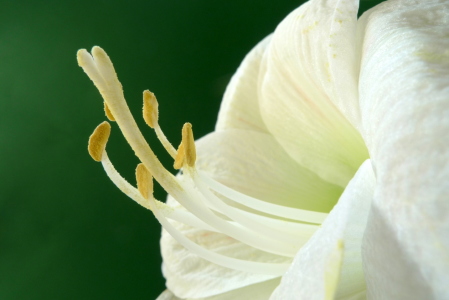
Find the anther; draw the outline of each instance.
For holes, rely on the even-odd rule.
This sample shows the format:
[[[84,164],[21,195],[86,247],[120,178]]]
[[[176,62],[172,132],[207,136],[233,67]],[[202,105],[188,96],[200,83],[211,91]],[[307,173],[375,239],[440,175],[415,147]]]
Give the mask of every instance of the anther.
[[[195,165],[196,159],[196,148],[194,142],[194,138],[192,129],[192,125],[189,123],[185,123],[182,130],[182,144],[184,144],[185,160],[188,166],[192,167]]]
[[[115,121],[115,119],[106,102],[104,102],[104,109],[106,117],[111,121]]]
[[[156,98],[154,94],[148,90],[143,91],[143,116],[146,123],[146,124],[152,128],[156,127],[158,123],[158,103]]]
[[[101,161],[102,156],[106,146],[108,139],[110,135],[111,128],[110,124],[106,121],[105,121],[98,125],[95,129],[89,139],[88,147],[88,151],[91,157],[96,161]]]
[[[149,199],[150,197],[153,193],[153,180],[152,176],[146,167],[141,163],[137,166],[136,170],[136,174],[137,186],[140,193],[145,199]]]
[[[184,147],[183,142],[181,142],[178,148],[174,163],[174,168],[178,170],[182,168],[185,161],[185,151]]]

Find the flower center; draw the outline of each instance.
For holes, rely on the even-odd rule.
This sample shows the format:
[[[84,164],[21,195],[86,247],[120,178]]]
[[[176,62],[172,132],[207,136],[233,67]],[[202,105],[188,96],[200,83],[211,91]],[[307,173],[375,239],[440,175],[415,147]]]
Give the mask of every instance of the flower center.
[[[112,121],[116,121],[128,142],[142,163],[138,165],[136,170],[137,188],[128,183],[115,169],[108,157],[105,149],[111,128],[108,122],[101,123],[90,137],[88,150],[94,160],[101,162],[108,176],[120,190],[141,205],[151,210],[166,231],[183,246],[193,253],[211,262],[225,267],[248,272],[281,276],[287,269],[294,256],[318,228],[326,217],[326,213],[317,212],[288,207],[267,202],[245,195],[218,182],[196,168],[196,151],[191,123],[186,123],[182,129],[182,142],[176,151],[164,134],[158,123],[158,103],[153,93],[144,90],[143,97],[143,116],[146,123],[154,129],[159,140],[174,160],[174,169],[182,169],[183,173],[175,177],[160,163],[141,133],[127,106],[121,85],[111,62],[104,50],[98,47],[93,47],[91,56],[84,48],[78,52],[78,62],[98,89],[104,98],[106,115]],[[193,227],[224,234],[254,248],[279,257],[279,262],[259,262],[234,258],[220,254],[196,244],[175,227],[168,219],[174,220]],[[157,200],[153,197],[153,177],[180,205],[180,207],[171,206]],[[237,204],[250,210],[243,210],[231,204]]]

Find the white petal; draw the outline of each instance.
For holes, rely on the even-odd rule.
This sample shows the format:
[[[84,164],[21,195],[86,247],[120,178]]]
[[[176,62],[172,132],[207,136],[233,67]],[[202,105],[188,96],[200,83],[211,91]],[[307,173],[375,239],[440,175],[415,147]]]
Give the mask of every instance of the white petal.
[[[449,263],[449,154],[448,132],[449,128],[449,3],[445,1],[410,1],[386,1],[364,16],[366,26],[360,84],[360,101],[365,140],[367,141],[379,185],[377,189],[364,243],[364,261],[369,297],[375,299],[449,299]]]
[[[271,35],[263,40],[257,45],[247,55],[232,78],[226,89],[221,105],[216,126],[216,131],[232,128],[267,132],[266,127],[261,118],[258,101],[258,89],[257,85],[258,81],[260,63],[266,48],[269,43]]]
[[[197,166],[208,173],[216,180],[236,190],[248,195],[265,201],[287,206],[329,213],[343,190],[339,187],[324,181],[307,169],[297,164],[279,145],[273,137],[268,134],[241,130],[227,130],[209,134],[197,142],[198,158]]]
[[[273,294],[271,299],[280,299],[284,300],[295,299],[324,299],[326,292],[325,274],[338,241],[343,241],[344,249],[340,278],[337,290],[336,299],[356,299],[363,296],[365,287],[361,259],[361,244],[375,185],[375,179],[369,159],[360,168],[345,190],[339,201],[322,225],[321,229],[317,231],[305,246],[298,253],[291,267],[283,277],[281,283]]]
[[[353,176],[360,164],[369,157],[360,135],[350,122],[358,126],[357,85],[357,72],[355,48],[355,33],[357,6],[358,1],[309,1],[293,12],[278,26],[266,51],[260,72],[259,85],[260,106],[262,117],[268,129],[278,140],[292,158],[316,173],[326,180],[344,187]]]

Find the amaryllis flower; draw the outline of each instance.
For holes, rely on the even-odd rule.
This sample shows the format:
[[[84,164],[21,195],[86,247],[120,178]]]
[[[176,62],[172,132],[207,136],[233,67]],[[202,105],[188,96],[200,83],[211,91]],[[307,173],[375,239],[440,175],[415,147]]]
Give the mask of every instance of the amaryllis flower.
[[[274,34],[263,40],[248,54],[232,79],[225,93],[215,131],[195,142],[190,123],[182,128],[182,143],[176,150],[166,138],[158,124],[158,103],[152,92],[144,91],[144,117],[174,160],[174,167],[182,170],[175,178],[159,161],[141,134],[126,104],[121,86],[108,56],[100,47],[93,47],[91,56],[85,49],[78,52],[78,62],[103,95],[107,117],[115,120],[141,162],[136,169],[138,189],[122,178],[109,161],[105,148],[110,130],[109,122],[100,124],[90,138],[89,151],[94,159],[101,161],[109,177],[127,195],[152,211],[163,227],[161,245],[167,289],[159,299],[363,299],[449,299],[449,261],[449,1],[394,0],[385,2],[370,10],[357,20],[358,0],[311,0],[292,12],[277,28]],[[166,204],[154,199],[152,191],[153,177],[169,194]]]

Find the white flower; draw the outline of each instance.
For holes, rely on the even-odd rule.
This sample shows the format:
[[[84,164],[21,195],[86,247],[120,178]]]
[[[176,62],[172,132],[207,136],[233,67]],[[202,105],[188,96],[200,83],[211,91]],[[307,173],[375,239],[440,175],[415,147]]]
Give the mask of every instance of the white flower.
[[[89,150],[94,159],[101,161],[109,177],[123,192],[152,211],[164,228],[161,244],[168,289],[159,299],[365,299],[448,299],[449,265],[449,52],[449,1],[394,0],[382,3],[357,19],[358,1],[340,0],[311,0],[294,11],[280,24],[273,35],[265,39],[248,54],[227,88],[214,132],[194,143],[191,125],[186,123],[182,131],[182,143],[177,150],[168,142],[158,124],[157,101],[152,93],[144,91],[144,117],[183,172],[175,178],[161,165],[137,128],[124,99],[122,89],[109,58],[101,48],[94,47],[91,55],[81,49],[78,54],[79,63],[103,95],[108,116],[115,120],[142,163],[137,169],[138,190],[129,184],[115,171],[104,150],[111,126],[106,122],[102,123],[91,136]],[[155,200],[152,195],[152,175],[170,195],[166,204]]]

